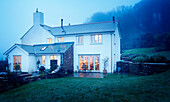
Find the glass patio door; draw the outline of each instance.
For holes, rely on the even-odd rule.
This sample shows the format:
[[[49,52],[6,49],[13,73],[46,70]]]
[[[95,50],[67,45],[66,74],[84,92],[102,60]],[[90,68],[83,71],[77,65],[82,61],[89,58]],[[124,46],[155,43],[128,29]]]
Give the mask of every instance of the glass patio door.
[[[100,56],[98,55],[79,55],[79,70],[83,70],[84,67],[86,69],[84,70],[95,71],[99,71],[99,60]]]

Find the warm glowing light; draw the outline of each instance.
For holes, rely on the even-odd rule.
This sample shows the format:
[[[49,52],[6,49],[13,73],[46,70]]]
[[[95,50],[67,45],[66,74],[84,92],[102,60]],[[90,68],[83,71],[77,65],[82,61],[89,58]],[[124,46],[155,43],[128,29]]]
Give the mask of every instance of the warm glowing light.
[[[102,35],[100,34],[95,34],[97,35],[92,35],[91,39],[92,38],[91,42],[92,40],[92,43],[102,43]]]
[[[45,64],[45,56],[42,56],[42,64]]]
[[[51,44],[51,38],[47,38],[47,44]]]
[[[58,42],[64,42],[64,37],[58,37]]]
[[[46,49],[46,46],[41,49],[42,51]]]

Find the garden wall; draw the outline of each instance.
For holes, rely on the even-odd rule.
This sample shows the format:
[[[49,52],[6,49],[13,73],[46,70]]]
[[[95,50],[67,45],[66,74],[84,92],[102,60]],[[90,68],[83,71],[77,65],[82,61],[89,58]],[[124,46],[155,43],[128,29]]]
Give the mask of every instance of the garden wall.
[[[6,67],[8,67],[8,61],[0,61],[0,73],[2,71],[6,71]]]
[[[160,73],[165,71],[169,69],[170,67],[170,65],[166,63],[136,63],[130,62],[126,61],[128,62],[117,62],[117,67],[116,71],[118,72],[127,73],[138,75],[151,75],[156,73]],[[118,70],[121,69],[120,71]]]

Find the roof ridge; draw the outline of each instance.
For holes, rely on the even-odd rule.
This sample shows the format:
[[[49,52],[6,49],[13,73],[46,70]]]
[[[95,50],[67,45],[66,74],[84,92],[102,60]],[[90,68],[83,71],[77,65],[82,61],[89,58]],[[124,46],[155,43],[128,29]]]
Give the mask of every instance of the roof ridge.
[[[64,27],[75,26],[84,25],[97,24],[108,23],[115,22],[119,22],[119,20],[115,21],[109,21],[99,22],[87,23],[80,24],[70,25],[63,26]],[[58,28],[62,26],[56,26],[58,27],[50,27],[53,28]]]
[[[28,46],[32,46],[34,45],[22,44],[14,43],[17,45],[24,45]]]

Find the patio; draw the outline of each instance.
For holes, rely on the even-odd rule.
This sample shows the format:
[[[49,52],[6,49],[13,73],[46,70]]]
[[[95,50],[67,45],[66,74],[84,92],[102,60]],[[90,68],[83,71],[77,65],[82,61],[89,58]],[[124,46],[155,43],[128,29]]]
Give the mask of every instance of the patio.
[[[106,75],[108,74],[98,73],[84,73],[80,72],[78,73],[73,73],[73,77],[79,77],[92,78],[104,78],[105,74]]]

